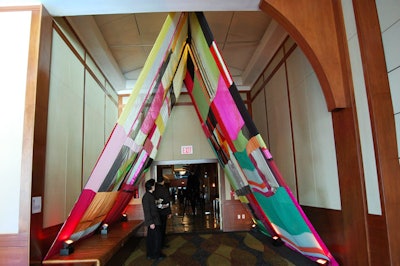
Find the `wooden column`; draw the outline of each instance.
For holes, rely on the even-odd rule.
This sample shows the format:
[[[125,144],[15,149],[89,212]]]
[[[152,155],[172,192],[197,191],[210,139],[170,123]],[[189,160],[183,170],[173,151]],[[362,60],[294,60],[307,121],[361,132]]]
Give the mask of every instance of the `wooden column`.
[[[13,234],[4,234],[0,235],[0,264],[5,265],[29,265],[30,261],[29,250],[30,252],[31,204],[32,173],[35,166],[34,163],[35,129],[35,120],[37,109],[37,95],[40,84],[39,78],[42,68],[41,61],[39,57],[41,30],[44,9],[39,5],[29,6],[1,7],[0,12],[31,12],[30,36],[28,58],[28,66],[27,70],[21,70],[21,72],[27,71],[25,97],[23,132],[23,136],[21,166],[19,209],[18,233]],[[9,110],[11,114],[15,110]],[[20,34],[16,31],[15,34]],[[7,205],[7,202],[2,203]],[[12,101],[15,99],[8,99]]]
[[[34,118],[34,124],[33,163],[32,174],[31,178],[32,182],[31,193],[32,197],[41,197],[43,206],[44,194],[44,185],[46,154],[47,130],[47,120],[49,93],[50,71],[52,36],[52,18],[46,10],[42,6],[40,13],[40,24],[38,25],[37,42],[38,46],[37,57],[38,71],[31,74],[35,75],[36,83]],[[49,246],[43,246],[44,235],[43,230],[43,207],[41,212],[30,215],[31,226],[30,231],[30,259],[31,263],[40,263]]]
[[[353,0],[353,4],[361,53],[362,63],[369,106],[375,151],[376,164],[380,189],[383,216],[369,215],[367,222],[369,227],[370,241],[371,265],[398,265],[400,261],[400,231],[398,227],[400,216],[400,197],[398,191],[400,187],[400,169],[398,156],[393,108],[382,41],[382,36],[376,8],[376,4],[374,0]]]

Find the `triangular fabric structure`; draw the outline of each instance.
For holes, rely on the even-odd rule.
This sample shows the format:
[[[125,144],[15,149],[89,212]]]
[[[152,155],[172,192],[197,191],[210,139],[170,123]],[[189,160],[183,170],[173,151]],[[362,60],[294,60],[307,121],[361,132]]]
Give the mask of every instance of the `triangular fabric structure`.
[[[264,142],[246,109],[214,40],[203,13],[173,13],[169,14],[142,71],[125,108],[114,128],[79,198],[47,254],[45,260],[58,252],[64,240],[70,239],[77,240],[90,236],[103,223],[113,223],[117,221],[133,196],[134,185],[142,178],[154,159],[171,112],[183,86],[184,82],[197,112],[202,127],[231,185],[242,202],[248,205],[260,230],[270,236],[277,236],[288,246],[313,260],[324,259],[331,265],[338,265],[312,226],[281,176]]]

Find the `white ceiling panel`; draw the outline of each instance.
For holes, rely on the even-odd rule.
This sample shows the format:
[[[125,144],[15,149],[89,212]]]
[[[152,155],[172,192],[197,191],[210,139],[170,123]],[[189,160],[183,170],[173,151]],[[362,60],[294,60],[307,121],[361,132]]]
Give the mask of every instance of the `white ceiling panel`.
[[[193,11],[203,11],[225,62],[235,81],[238,86],[249,88],[260,74],[271,55],[279,44],[272,41],[282,41],[287,34],[284,30],[277,30],[277,26],[268,15],[260,11],[258,7],[260,0],[231,0],[227,1],[213,0],[167,0],[139,0],[135,1],[127,0],[70,0],[66,1],[54,0],[10,0],[10,5],[42,3],[52,16],[65,16],[84,45],[89,51],[101,70],[106,74],[116,90],[124,90],[121,84],[131,84],[132,80],[136,79],[160,31],[168,12]]]

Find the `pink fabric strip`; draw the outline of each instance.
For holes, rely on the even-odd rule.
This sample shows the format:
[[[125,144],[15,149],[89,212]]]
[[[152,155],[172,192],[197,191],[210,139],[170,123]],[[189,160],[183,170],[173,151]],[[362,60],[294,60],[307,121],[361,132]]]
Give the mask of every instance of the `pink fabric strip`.
[[[264,148],[262,148],[262,150],[267,159],[272,159],[272,156],[268,149]]]
[[[220,125],[225,127],[231,141],[236,139],[240,131],[244,124],[242,117],[235,104],[223,78],[220,75],[218,83],[218,87],[216,95],[213,101],[214,102],[214,106],[218,113],[222,121],[220,121]]]
[[[156,119],[160,112],[161,107],[163,103],[164,88],[163,87],[161,83],[157,90],[156,94],[151,104],[151,106],[148,112],[141,128],[142,132],[147,135],[151,129],[154,125]]]
[[[185,84],[187,89],[190,94],[192,93],[194,85],[194,82],[191,75],[190,74],[188,70],[186,73],[185,80]]]
[[[115,128],[108,142],[98,160],[84,189],[90,189],[97,192],[105,177],[109,171],[127,137],[123,127],[118,124]]]
[[[148,153],[144,150],[142,150],[133,167],[131,171],[131,173],[126,183],[130,185],[133,185],[136,179],[139,175],[141,172],[142,174],[143,167],[148,157]]]
[[[56,254],[60,249],[62,247],[63,241],[69,239],[78,224],[95,196],[97,193],[91,190],[84,189],[82,192],[69,216],[63,226],[59,232],[57,237],[48,253],[45,258],[45,259],[50,257]]]

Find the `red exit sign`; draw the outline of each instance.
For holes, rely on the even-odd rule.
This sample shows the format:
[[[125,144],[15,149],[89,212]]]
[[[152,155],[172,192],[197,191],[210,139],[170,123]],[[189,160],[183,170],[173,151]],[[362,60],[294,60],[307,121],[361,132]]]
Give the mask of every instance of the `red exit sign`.
[[[193,154],[193,146],[191,145],[187,145],[189,146],[181,146],[181,154]]]

